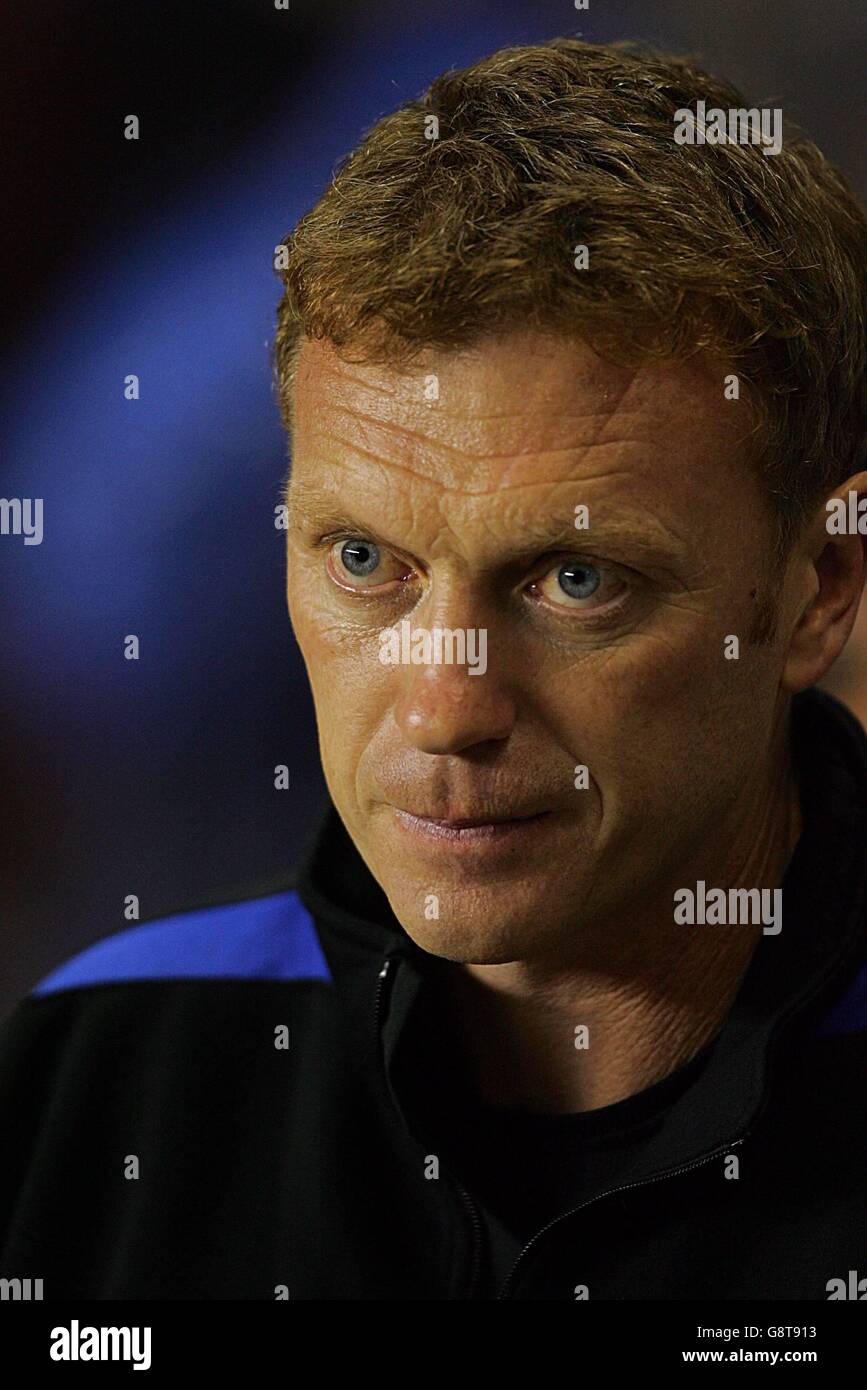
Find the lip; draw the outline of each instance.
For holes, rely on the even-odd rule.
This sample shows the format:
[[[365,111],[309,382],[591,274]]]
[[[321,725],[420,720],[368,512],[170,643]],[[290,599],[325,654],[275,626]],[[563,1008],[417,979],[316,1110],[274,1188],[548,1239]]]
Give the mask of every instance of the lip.
[[[476,819],[468,817],[438,818],[416,815],[394,806],[395,819],[401,829],[416,837],[421,837],[429,841],[439,841],[455,846],[489,845],[530,836],[550,817],[550,812],[545,811],[529,815],[509,817],[499,816]]]

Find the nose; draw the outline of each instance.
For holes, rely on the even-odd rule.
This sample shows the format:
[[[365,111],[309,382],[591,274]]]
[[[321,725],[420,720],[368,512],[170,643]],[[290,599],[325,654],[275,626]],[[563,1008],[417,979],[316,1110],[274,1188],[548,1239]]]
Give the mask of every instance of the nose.
[[[485,668],[473,673],[473,667],[467,664],[430,663],[402,666],[397,677],[399,688],[394,707],[394,717],[407,743],[423,752],[433,754],[456,754],[483,743],[506,740],[514,728],[517,713],[515,700],[502,665],[485,630],[485,638],[476,637],[476,653],[484,639],[486,654]]]

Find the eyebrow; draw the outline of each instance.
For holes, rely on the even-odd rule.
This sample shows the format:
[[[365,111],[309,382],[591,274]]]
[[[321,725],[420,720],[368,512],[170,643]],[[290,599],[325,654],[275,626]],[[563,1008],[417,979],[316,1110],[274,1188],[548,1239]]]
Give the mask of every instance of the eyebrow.
[[[638,518],[627,514],[594,524],[591,507],[589,528],[574,528],[574,517],[548,516],[548,524],[525,528],[518,545],[503,547],[502,562],[506,564],[530,560],[547,551],[565,550],[588,554],[602,548],[628,553],[649,562],[658,561],[660,569],[666,569],[665,562],[687,557],[688,549],[684,542],[647,515]],[[387,536],[376,522],[365,521],[362,515],[353,511],[335,494],[323,494],[313,488],[306,487],[287,494],[290,522],[293,515],[317,527],[367,536],[399,550],[407,549],[404,544]]]

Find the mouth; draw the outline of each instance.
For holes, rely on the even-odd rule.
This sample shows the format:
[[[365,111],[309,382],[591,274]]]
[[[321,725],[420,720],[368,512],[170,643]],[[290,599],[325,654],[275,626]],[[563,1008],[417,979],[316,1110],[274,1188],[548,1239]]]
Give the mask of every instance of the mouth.
[[[498,815],[479,817],[451,817],[441,818],[417,815],[396,807],[394,811],[397,822],[404,829],[415,835],[442,840],[455,844],[480,844],[529,834],[552,814],[546,811],[528,814]]]

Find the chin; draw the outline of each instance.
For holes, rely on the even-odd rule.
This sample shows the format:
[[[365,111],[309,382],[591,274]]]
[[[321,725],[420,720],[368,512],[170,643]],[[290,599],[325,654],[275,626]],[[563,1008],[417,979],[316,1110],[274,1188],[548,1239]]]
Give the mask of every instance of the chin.
[[[417,923],[403,924],[407,933],[419,948],[442,959],[463,964],[479,964],[490,965],[505,964],[523,957],[527,953],[525,941],[523,947],[517,940],[513,943],[503,939],[502,933],[498,932],[496,941],[486,937],[483,932],[451,927],[438,932],[434,930],[439,924],[426,922],[421,929]]]
[[[441,958],[469,964],[501,964],[533,956],[540,948],[540,927],[544,924],[549,937],[553,924],[540,905],[542,899],[537,899],[522,912],[511,896],[508,902],[499,902],[496,894],[466,893],[456,897],[456,914],[451,911],[445,895],[440,897],[439,918],[426,918],[418,908],[418,903],[425,901],[423,892],[410,903],[404,890],[390,900],[393,911],[410,938],[422,949]]]

